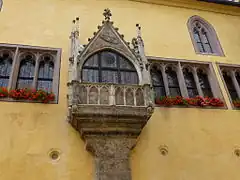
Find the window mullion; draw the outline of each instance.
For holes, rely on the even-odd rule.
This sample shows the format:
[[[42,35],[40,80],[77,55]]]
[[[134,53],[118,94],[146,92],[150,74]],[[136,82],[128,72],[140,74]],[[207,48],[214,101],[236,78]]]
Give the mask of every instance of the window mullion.
[[[101,62],[102,58],[101,60],[102,56],[102,54],[100,54],[102,53],[98,54],[98,65],[99,69],[98,67],[99,75],[98,73],[99,78],[99,82],[102,82],[102,75]]]
[[[188,94],[187,88],[186,86],[184,77],[182,69],[180,62],[178,62],[177,74],[178,78],[179,85],[181,93],[183,97],[187,98],[189,97]]]
[[[37,88],[38,75],[40,60],[40,55],[38,52],[36,59],[34,72],[34,76],[33,81],[32,88],[35,89]]]
[[[231,77],[235,88],[239,99],[240,99],[240,87],[238,83],[235,75],[235,71],[233,70],[231,70]]]
[[[166,96],[169,96],[170,94],[170,90],[169,89],[167,76],[165,71],[166,69],[166,65],[162,65],[164,66],[161,66],[161,70],[163,79],[164,85]]]
[[[203,43],[203,39],[204,39],[201,32],[199,32],[199,36],[202,48],[203,48],[203,51],[204,53],[207,52],[205,48],[205,43]]]
[[[195,66],[193,69],[193,74],[195,83],[197,87],[198,93],[199,95],[203,97],[204,95],[201,87],[199,83],[199,79],[197,74],[197,70]]]
[[[17,61],[19,49],[19,47],[16,47],[16,49],[14,55],[13,62],[12,64],[10,77],[8,85],[8,90],[10,89],[14,89],[16,86],[16,84],[18,73],[19,68],[17,68],[17,66],[19,67],[18,63],[19,64]]]

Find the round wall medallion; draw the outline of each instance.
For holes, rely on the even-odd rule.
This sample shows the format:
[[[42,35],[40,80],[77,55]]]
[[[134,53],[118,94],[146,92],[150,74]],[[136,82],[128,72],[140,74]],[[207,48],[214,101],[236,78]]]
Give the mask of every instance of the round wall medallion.
[[[168,147],[164,145],[165,146],[161,146],[159,147],[160,153],[164,156],[166,156],[168,153]]]
[[[235,148],[234,154],[238,157],[240,157],[240,149],[238,147],[236,150]]]
[[[53,150],[50,150],[49,155],[50,159],[54,161],[56,161],[60,159],[60,151],[55,149],[51,149]]]

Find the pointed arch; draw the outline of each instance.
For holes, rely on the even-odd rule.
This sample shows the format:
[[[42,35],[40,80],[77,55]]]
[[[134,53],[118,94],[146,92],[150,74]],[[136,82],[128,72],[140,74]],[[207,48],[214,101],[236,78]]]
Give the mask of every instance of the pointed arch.
[[[139,82],[139,77],[135,67],[132,62],[119,53],[118,52],[106,49],[107,50],[100,51],[95,53],[85,60],[81,70],[82,71],[81,78],[83,82],[97,82],[104,83],[125,84],[138,84]]]
[[[214,28],[211,24],[201,17],[196,15],[195,15],[191,17],[190,17],[187,24],[191,39],[196,53],[201,54],[208,54],[213,55],[224,56],[224,54],[216,32]]]

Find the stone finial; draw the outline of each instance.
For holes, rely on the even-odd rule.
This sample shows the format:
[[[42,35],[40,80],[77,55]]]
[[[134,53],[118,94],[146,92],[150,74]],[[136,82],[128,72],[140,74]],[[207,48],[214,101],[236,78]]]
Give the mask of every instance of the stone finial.
[[[105,18],[105,21],[110,21],[112,14],[109,8],[105,9],[103,14]]]
[[[138,24],[136,24],[137,32],[137,37],[141,37],[141,26]]]

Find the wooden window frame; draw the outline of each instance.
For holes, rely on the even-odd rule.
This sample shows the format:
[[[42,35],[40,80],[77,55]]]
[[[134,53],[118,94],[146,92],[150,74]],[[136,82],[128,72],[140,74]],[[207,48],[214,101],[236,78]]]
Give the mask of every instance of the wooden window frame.
[[[219,98],[224,102],[223,94],[221,90],[220,86],[217,80],[217,76],[213,68],[213,66],[212,62],[198,61],[190,60],[178,59],[168,58],[158,57],[148,56],[147,58],[151,64],[150,68],[154,65],[158,64],[161,68],[163,68],[167,65],[172,65],[177,68],[177,74],[180,88],[182,97],[187,98],[189,98],[187,89],[183,73],[183,67],[184,69],[187,65],[188,67],[192,67],[192,71],[197,88],[199,95],[199,96],[203,96],[202,88],[201,88],[200,84],[196,82],[200,82],[199,81],[197,74],[197,70],[199,69],[203,69],[205,70],[207,74],[210,87],[214,98]],[[169,91],[168,86],[165,85],[165,89],[166,95],[167,97],[169,95]],[[163,75],[163,79],[165,75],[163,71],[162,70]],[[211,108],[217,108],[215,107],[208,107]],[[226,108],[226,104],[225,106],[222,108]]]
[[[59,91],[60,71],[61,61],[61,49],[59,48],[52,48],[46,47],[32,46],[26,45],[12,44],[0,43],[0,49],[3,50],[9,50],[14,51],[13,60],[10,77],[7,89],[9,90],[14,89],[16,89],[17,82],[19,71],[21,59],[20,57],[24,54],[26,53],[30,53],[34,55],[35,57],[35,62],[34,79],[32,85],[32,89],[37,89],[37,83],[38,77],[39,65],[41,61],[41,57],[46,54],[49,54],[53,56],[54,60],[54,68],[52,86],[52,92],[53,92],[55,96],[55,100],[51,103],[57,104],[58,103]],[[4,101],[13,101],[34,102],[36,101],[20,100],[15,100],[11,98],[1,99]]]

